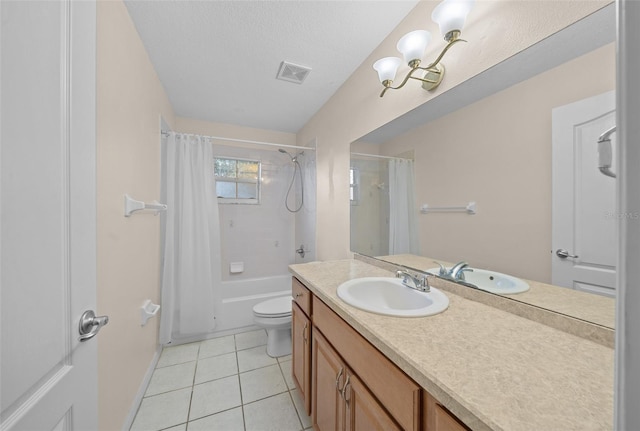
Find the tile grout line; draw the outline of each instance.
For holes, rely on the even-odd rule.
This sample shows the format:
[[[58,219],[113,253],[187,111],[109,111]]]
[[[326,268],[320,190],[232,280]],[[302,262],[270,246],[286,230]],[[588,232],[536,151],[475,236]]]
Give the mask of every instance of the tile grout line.
[[[187,421],[185,425],[185,430],[188,430],[191,414],[191,409],[192,405],[195,386],[195,381],[198,368],[199,356],[201,346],[201,342],[198,343],[198,348],[196,354],[196,363],[194,369],[194,374],[192,380],[191,390],[190,395],[189,406],[187,412]]]
[[[282,363],[278,358],[278,365],[280,369],[282,375],[285,381],[285,384],[287,388],[287,392],[292,403],[300,424],[300,430],[304,431],[304,425],[301,418],[292,395],[292,389],[288,386],[286,377],[284,372],[282,368]]]
[[[194,394],[198,371],[202,365],[199,363],[200,359],[208,359],[206,358],[200,358],[200,353],[203,347],[202,342],[198,342],[193,374],[190,389],[190,396],[187,413],[187,418],[186,422],[173,425],[165,429],[184,425],[186,431],[191,423],[191,422],[237,408],[238,407],[234,407],[195,419],[191,417],[191,410],[193,406]],[[296,407],[292,392],[293,389],[289,387],[282,364],[291,360],[283,361],[279,358],[274,358],[276,363],[271,365],[278,365],[278,369],[285,385],[285,390],[276,394],[273,394],[266,397],[255,400],[248,404],[259,402],[269,398],[279,396],[288,391],[289,402],[291,402],[302,430],[304,430],[304,425],[300,413]],[[233,340],[233,345],[237,370],[235,374],[238,383],[240,399],[240,403],[243,425],[243,430],[247,431],[247,426],[245,412],[245,404],[240,377],[241,373],[239,364],[238,345],[236,334],[232,334]],[[175,391],[189,389],[189,387],[184,387],[161,393],[154,395],[160,395]],[[165,368],[174,365],[186,364],[193,361],[187,361],[155,368]],[[265,346],[260,344],[259,346],[247,347],[241,350],[246,350]],[[268,367],[268,365],[246,371],[254,371],[259,369]],[[211,356],[213,357],[220,356],[221,354]]]
[[[237,374],[238,384],[240,391],[240,397],[241,405],[240,405],[242,416],[243,426],[243,430],[246,431],[246,423],[243,397],[241,380],[240,377],[240,369],[239,365],[238,352],[236,340],[236,336],[234,333],[233,337],[234,341],[235,354],[237,370]]]

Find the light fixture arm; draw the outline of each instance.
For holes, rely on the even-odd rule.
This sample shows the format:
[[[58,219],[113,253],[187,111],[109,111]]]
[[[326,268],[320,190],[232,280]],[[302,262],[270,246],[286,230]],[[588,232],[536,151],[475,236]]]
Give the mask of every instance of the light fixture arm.
[[[426,70],[430,70],[434,68],[434,67],[438,65],[444,56],[452,46],[458,42],[467,42],[467,41],[463,39],[462,39],[457,38],[450,40],[441,52],[434,62],[432,62],[429,66],[422,68],[418,68],[421,69]]]
[[[379,97],[383,97],[387,90],[392,89],[396,90],[402,88],[407,83],[409,79],[414,79],[431,84],[431,89],[435,88],[439,83],[444,72],[444,70],[438,66],[444,56],[452,46],[458,42],[465,42],[467,41],[456,37],[452,37],[433,63],[425,67],[420,67],[420,60],[413,60],[408,64],[411,68],[399,86],[393,87],[391,85],[392,81],[383,81],[384,88]],[[439,79],[436,80],[414,77],[413,74],[416,70],[422,70],[427,72],[426,76],[430,73],[436,75]]]

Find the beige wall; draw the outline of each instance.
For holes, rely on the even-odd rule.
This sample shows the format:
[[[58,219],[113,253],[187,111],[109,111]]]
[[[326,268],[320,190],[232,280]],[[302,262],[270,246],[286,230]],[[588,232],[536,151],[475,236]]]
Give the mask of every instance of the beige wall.
[[[390,155],[415,149],[417,205],[456,206],[471,201],[477,201],[478,213],[473,216],[462,214],[429,214],[419,216],[421,250],[424,255],[448,261],[466,260],[477,266],[549,283],[551,279],[551,140],[552,132],[551,109],[615,89],[615,45],[610,44],[411,131],[383,145],[383,153]],[[591,73],[593,65],[598,65],[598,80]]]
[[[123,217],[123,196],[126,192],[136,199],[151,201],[160,197],[160,115],[173,124],[173,111],[122,1],[99,1],[97,8],[97,189],[97,312],[110,316],[110,323],[102,330],[98,339],[98,353],[99,429],[104,430],[121,430],[157,347],[158,319],[154,318],[143,328],[140,323],[140,307],[146,298],[159,303],[159,218],[151,214],[136,214],[128,218]]]
[[[403,90],[389,92],[382,99],[377,96],[382,88],[371,66],[378,58],[396,54],[395,46],[399,38],[408,31],[423,28],[435,35],[439,34],[437,27],[428,17],[437,2],[422,1],[363,63],[321,109],[298,133],[298,144],[302,145],[317,137],[317,259],[324,260],[349,257],[349,213],[348,184],[349,146],[351,142],[472,77],[611,2],[610,0],[594,1],[571,0],[554,2],[542,1],[478,1],[470,14],[462,37],[470,43],[456,45],[443,59],[448,71],[440,87],[433,92],[422,91],[417,82],[410,82]],[[445,46],[443,40],[435,36],[425,56],[430,60]],[[406,70],[406,66],[399,71],[399,77]]]

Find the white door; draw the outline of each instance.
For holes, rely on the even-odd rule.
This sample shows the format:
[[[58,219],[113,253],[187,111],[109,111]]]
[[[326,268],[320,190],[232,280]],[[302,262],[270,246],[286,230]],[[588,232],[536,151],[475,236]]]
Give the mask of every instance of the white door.
[[[0,1],[1,67],[1,162],[0,226],[1,279],[0,426],[1,430],[91,430],[97,428],[97,340],[79,342],[78,324],[83,311],[94,309],[96,300],[95,153],[95,84],[96,14],[94,1]]]
[[[615,179],[604,175],[598,170],[598,137],[605,131],[615,125],[615,93],[609,92],[554,109],[552,115],[552,145],[552,284],[612,296],[615,292],[617,240],[616,196]],[[570,257],[559,257],[558,250],[565,250]],[[615,152],[615,132],[612,136],[612,145]],[[616,165],[611,169],[616,172]]]

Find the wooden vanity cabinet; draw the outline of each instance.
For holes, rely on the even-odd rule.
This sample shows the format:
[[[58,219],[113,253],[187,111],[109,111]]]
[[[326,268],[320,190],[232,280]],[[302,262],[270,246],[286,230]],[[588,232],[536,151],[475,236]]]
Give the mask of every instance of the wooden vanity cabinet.
[[[312,361],[313,365],[312,380],[313,393],[312,400],[312,418],[315,431],[334,431],[343,430],[345,426],[345,412],[346,406],[341,396],[341,390],[344,384],[344,374],[345,366],[338,354],[319,333],[315,331],[312,344]]]
[[[423,431],[470,431],[470,429],[461,422],[432,396],[427,391],[423,391],[423,408],[424,416]]]
[[[320,333],[315,332],[313,342],[313,361],[314,367],[312,384],[314,388],[313,405],[313,426],[316,431],[339,431],[402,430],[379,403],[353,371],[348,366]]]
[[[311,292],[298,281],[297,279],[293,278],[292,293],[293,293],[292,314],[292,377],[302,399],[307,415],[311,415],[311,333],[312,329],[311,318]]]
[[[333,352],[338,360],[325,362],[334,364],[339,363],[344,370],[340,381],[336,382],[337,373],[333,374],[332,391],[344,388],[346,383],[347,391],[338,393],[346,404],[345,408],[350,410],[347,414],[344,427],[337,429],[403,429],[409,431],[419,431],[421,421],[421,388],[386,357],[319,299],[315,295],[312,299],[313,307],[313,331],[314,337],[312,361],[312,369],[313,405],[317,410],[312,409],[314,420],[322,424],[322,420],[315,420],[325,414],[320,410],[320,398],[328,395],[320,388],[321,384],[328,390],[330,383],[323,380],[330,378],[330,373],[318,375],[323,366],[321,362],[330,355],[323,352]],[[323,348],[323,341],[332,349]],[[378,424],[371,428],[365,423]]]
[[[307,415],[311,415],[311,336],[311,325],[310,320],[295,303],[292,306],[292,375],[295,383],[303,402]]]
[[[295,383],[304,402],[305,410],[313,418],[314,431],[369,431],[373,430],[440,431],[468,431],[470,430],[425,390],[418,385],[376,348],[317,297],[298,280],[293,277],[292,332],[292,372]]]

